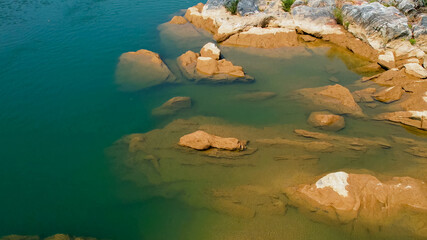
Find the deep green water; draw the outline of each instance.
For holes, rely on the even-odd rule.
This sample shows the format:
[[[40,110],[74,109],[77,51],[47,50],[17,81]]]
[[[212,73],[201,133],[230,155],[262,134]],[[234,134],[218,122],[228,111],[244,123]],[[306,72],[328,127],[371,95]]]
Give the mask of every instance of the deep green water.
[[[53,1],[0,0],[0,231],[0,235],[15,234],[35,234],[45,236],[56,233],[64,233],[112,239],[201,239],[215,231],[220,231],[218,222],[228,223],[231,218],[203,209],[197,209],[172,199],[150,198],[142,200],[127,194],[144,190],[119,180],[110,160],[103,151],[126,134],[149,131],[171,122],[173,118],[153,118],[150,111],[172,97],[180,95],[191,96],[195,103],[191,111],[178,117],[187,117],[200,115],[220,117],[232,123],[253,125],[259,127],[281,124],[291,124],[307,128],[306,119],[312,107],[296,102],[291,91],[301,88],[328,85],[330,74],[325,71],[325,66],[333,66],[341,70],[334,74],[342,80],[341,84],[357,90],[352,83],[361,77],[350,71],[336,53],[328,48],[288,59],[283,58],[259,57],[259,50],[222,48],[224,55],[235,63],[244,66],[245,70],[257,80],[255,84],[211,85],[197,85],[189,83],[160,86],[135,92],[122,92],[114,82],[118,58],[123,52],[147,49],[160,53],[167,63],[173,66],[173,59],[189,49],[197,51],[211,36],[202,34],[191,41],[185,40],[179,44],[159,33],[158,26],[198,1],[65,0]],[[412,136],[401,128],[375,122],[349,119],[342,134],[361,136],[388,136],[392,133],[407,136]],[[325,225],[311,222],[290,209],[288,219],[296,216],[295,228],[300,229],[309,226],[310,232],[292,235],[292,239],[343,239],[351,236]],[[259,103],[247,103],[235,99],[235,95],[255,90],[274,91],[280,94],[274,99]],[[389,169],[380,162],[362,161],[355,166],[378,171]]]

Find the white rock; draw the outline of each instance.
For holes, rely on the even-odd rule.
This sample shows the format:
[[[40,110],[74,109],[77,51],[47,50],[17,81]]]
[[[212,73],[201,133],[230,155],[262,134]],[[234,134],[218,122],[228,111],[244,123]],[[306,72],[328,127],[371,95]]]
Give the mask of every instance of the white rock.
[[[378,62],[379,64],[384,66],[389,69],[395,67],[395,62],[394,53],[391,51],[386,51],[386,52],[378,57]]]
[[[414,76],[420,78],[427,78],[427,70],[422,67],[422,66],[417,63],[409,63],[404,65],[405,67],[405,71],[406,73]]]
[[[329,187],[331,188],[340,195],[346,197],[348,196],[348,191],[346,190],[346,186],[348,186],[348,181],[347,183],[348,175],[348,174],[344,172],[334,172],[336,173],[331,173],[318,180],[316,183],[316,187],[321,189],[322,188]]]
[[[203,61],[208,61],[213,59],[210,57],[198,57],[198,60]]]
[[[220,56],[220,50],[214,43],[210,42],[206,44],[202,47],[202,48],[200,52],[202,57],[211,57],[214,59],[219,60]]]

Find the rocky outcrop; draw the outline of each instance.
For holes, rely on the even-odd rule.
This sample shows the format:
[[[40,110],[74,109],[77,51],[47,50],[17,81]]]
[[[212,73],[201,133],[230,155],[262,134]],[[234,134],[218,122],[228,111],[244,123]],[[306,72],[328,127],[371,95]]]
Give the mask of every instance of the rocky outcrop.
[[[345,126],[345,121],[343,117],[338,115],[332,114],[328,112],[315,112],[311,113],[308,119],[308,123],[313,126],[324,130],[337,131],[343,129]]]
[[[376,116],[375,119],[380,120],[386,120],[391,122],[403,124],[409,126],[410,126],[423,130],[427,130],[427,111],[398,111],[400,112],[383,113]]]
[[[382,49],[386,44],[395,39],[407,37],[411,36],[411,31],[409,28],[407,18],[397,9],[393,7],[386,7],[377,2],[376,2],[359,5],[351,5],[347,4],[342,7],[342,11],[344,16],[344,21],[349,23],[348,31],[355,35],[357,37],[367,42],[376,49]]]
[[[361,108],[355,101],[352,95],[348,89],[338,84],[335,85],[316,88],[311,88],[301,89],[297,91],[308,100],[309,100],[314,104],[321,107],[325,108],[337,114],[348,114],[354,116],[360,117],[364,115]]]
[[[167,82],[175,82],[176,78],[162,60],[158,54],[147,50],[140,50],[136,52],[128,52],[121,55],[119,61],[116,71],[116,83],[126,90],[139,90],[161,84]]]
[[[166,102],[161,106],[157,108],[152,111],[152,114],[157,116],[172,115],[177,113],[183,110],[191,108],[192,103],[190,97],[176,97],[172,98]]]
[[[188,22],[184,17],[180,16],[175,16],[168,22],[171,24],[184,24]]]
[[[180,56],[177,61],[182,73],[189,79],[195,80],[197,82],[220,83],[243,82],[250,82],[254,79],[245,74],[242,67],[233,65],[231,62],[224,59],[220,59],[221,54],[219,48],[212,43],[207,43],[202,49],[200,54],[189,51]]]
[[[320,36],[328,34],[341,34],[343,33],[340,26],[336,24],[335,18],[333,12],[335,8],[331,6],[319,7],[312,7],[303,5],[292,8],[292,15],[294,22],[295,26],[302,31],[309,34],[320,37]]]
[[[421,64],[415,63],[408,63],[404,65],[405,69],[405,72],[408,74],[418,78],[427,78],[427,70],[420,65]]]
[[[398,227],[410,233],[414,236],[423,237],[427,237],[427,185],[422,181],[408,177],[395,177],[388,181],[382,182],[373,176],[365,174],[354,174],[343,172],[334,172],[326,175],[313,184],[308,184],[287,188],[285,191],[290,200],[292,205],[299,207],[301,211],[310,212],[317,218],[320,218],[326,222],[333,221],[346,224],[355,221],[362,223],[370,230],[378,229],[378,227],[391,226]]]
[[[192,148],[198,150],[206,150],[211,148],[215,148],[225,150],[236,151],[234,150],[240,151],[246,149],[246,143],[239,140],[235,138],[224,138],[212,135],[200,130],[193,133],[181,137],[178,144],[181,146]]]
[[[234,46],[253,47],[262,48],[271,48],[288,47],[299,46],[297,34],[294,29],[278,28],[269,28],[253,27],[247,31],[235,34],[231,36],[221,44],[223,45]]]

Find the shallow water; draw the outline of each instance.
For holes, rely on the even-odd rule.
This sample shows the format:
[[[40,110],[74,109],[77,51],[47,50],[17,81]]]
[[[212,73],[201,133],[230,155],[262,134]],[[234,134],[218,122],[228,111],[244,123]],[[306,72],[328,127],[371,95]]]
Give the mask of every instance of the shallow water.
[[[193,32],[192,38],[176,39],[159,25],[169,20],[173,14],[198,2],[196,1],[171,1],[89,0],[41,1],[8,0],[0,2],[0,174],[0,235],[15,234],[35,234],[45,236],[58,232],[112,239],[249,239],[316,239],[379,238],[374,235],[360,233],[354,234],[339,227],[313,222],[293,208],[289,208],[285,216],[267,216],[248,219],[235,218],[183,201],[179,196],[164,198],[155,193],[156,187],[148,186],[143,177],[137,181],[125,181],[113,161],[103,152],[115,141],[128,134],[161,128],[175,119],[202,115],[222,118],[231,124],[258,127],[285,125],[291,128],[311,129],[305,121],[313,108],[298,100],[292,92],[298,88],[330,85],[329,77],[336,76],[341,83],[353,90],[360,88],[355,83],[361,76],[351,71],[349,61],[359,63],[349,54],[330,47],[311,49],[284,49],[276,51],[222,47],[223,55],[256,79],[256,83],[225,85],[195,84],[182,79],[182,84],[170,84],[134,92],[122,91],[115,83],[115,71],[119,56],[124,52],[147,49],[158,52],[173,71],[176,57],[188,50],[198,51],[212,37],[202,31]],[[408,175],[425,180],[425,165],[399,157],[393,152],[382,151],[366,155],[361,159],[354,158],[342,159],[340,155],[324,158],[313,168],[305,166],[312,175],[340,169],[366,169],[385,175]],[[347,136],[369,137],[398,135],[425,141],[424,136],[417,136],[401,127],[368,120],[346,118],[347,127],[338,133]],[[194,102],[192,109],[174,117],[158,118],[151,116],[151,111],[173,96],[191,96]],[[261,102],[247,102],[237,99],[236,95],[259,90],[277,92],[277,97]],[[260,168],[244,172],[240,178],[233,178],[220,184],[235,185],[246,181],[248,176],[262,178],[266,175]],[[247,229],[256,229],[259,235],[247,236]],[[285,171],[290,173],[300,170],[296,164]],[[188,189],[196,200],[198,195]],[[202,184],[193,189],[196,193]],[[375,110],[364,107],[367,112]]]

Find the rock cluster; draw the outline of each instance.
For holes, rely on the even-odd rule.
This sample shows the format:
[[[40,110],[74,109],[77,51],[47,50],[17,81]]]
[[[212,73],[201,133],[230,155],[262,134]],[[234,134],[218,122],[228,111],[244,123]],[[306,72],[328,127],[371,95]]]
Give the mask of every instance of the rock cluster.
[[[253,81],[253,79],[245,74],[242,67],[233,65],[234,64],[225,59],[221,59],[221,53],[219,48],[214,43],[206,43],[198,54],[189,50],[177,59],[178,65],[185,76],[189,79],[213,83],[247,82]]]

